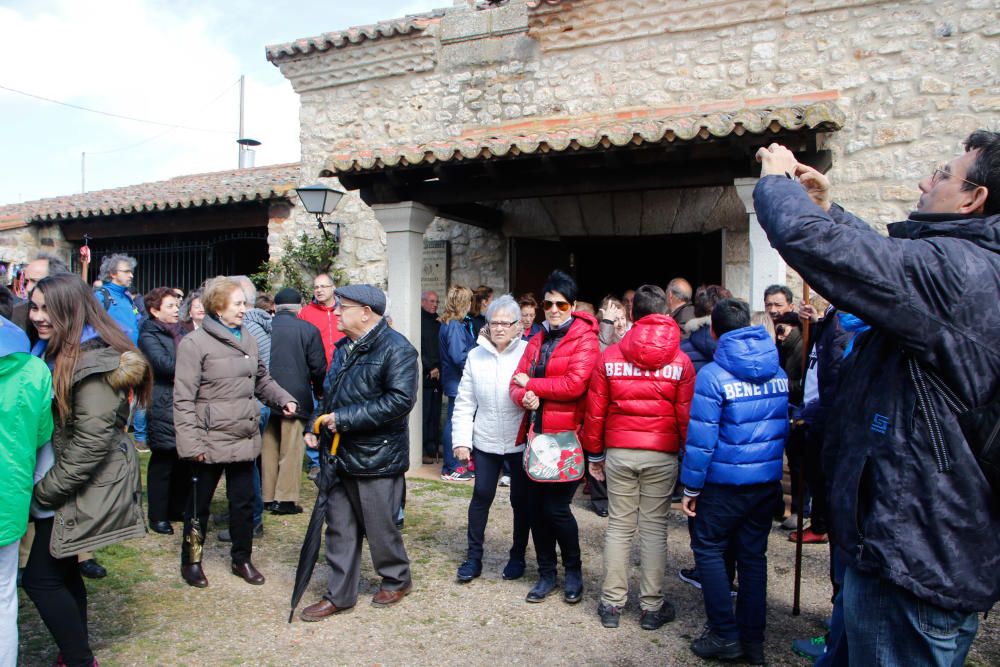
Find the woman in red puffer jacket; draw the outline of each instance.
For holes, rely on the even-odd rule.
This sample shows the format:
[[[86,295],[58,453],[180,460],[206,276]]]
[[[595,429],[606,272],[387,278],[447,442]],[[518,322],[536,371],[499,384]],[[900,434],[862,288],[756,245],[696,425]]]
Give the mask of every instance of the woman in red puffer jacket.
[[[510,384],[510,394],[514,402],[530,411],[522,423],[518,443],[526,440],[529,422],[535,433],[550,433],[579,430],[586,408],[586,396],[589,379],[600,354],[597,320],[589,314],[571,311],[576,300],[577,286],[570,276],[557,270],[550,275],[544,287],[544,329],[531,339]],[[558,541],[565,570],[564,600],[569,603],[579,602],[582,596],[582,567],[577,523],[569,507],[579,481],[538,483],[529,479],[526,506],[532,508],[531,527],[540,578],[526,598],[528,602],[540,602],[556,588],[556,545]]]

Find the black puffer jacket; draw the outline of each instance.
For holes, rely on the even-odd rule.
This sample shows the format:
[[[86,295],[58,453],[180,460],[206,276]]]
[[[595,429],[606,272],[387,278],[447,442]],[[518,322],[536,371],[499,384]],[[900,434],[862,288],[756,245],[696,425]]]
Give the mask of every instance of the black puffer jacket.
[[[138,346],[153,370],[154,382],[152,402],[147,412],[148,417],[147,435],[149,448],[156,450],[175,450],[176,441],[173,417],[173,394],[176,351],[174,339],[170,331],[163,325],[153,319],[146,319],[141,323],[138,342]]]
[[[326,384],[329,388],[317,414],[335,413],[337,430],[341,435],[337,458],[339,469],[348,475],[362,477],[381,477],[402,474],[409,468],[408,416],[415,404],[418,388],[418,353],[405,337],[381,320],[371,331],[354,344],[346,337],[337,342]],[[321,431],[321,446],[328,452],[333,435],[324,427]]]
[[[954,416],[938,392],[931,390],[929,399],[943,431],[944,447],[932,445],[927,416],[920,409],[908,359],[934,369],[968,405],[981,406],[1000,391],[1000,347],[996,344],[1000,323],[1000,216],[974,218],[914,213],[909,220],[891,225],[888,239],[835,205],[828,214],[812,203],[799,183],[783,177],[767,176],[758,183],[754,195],[757,215],[772,244],[792,267],[838,307],[868,322],[873,329],[859,336],[842,368],[824,446],[825,465],[831,476],[832,533],[837,544],[852,555],[856,567],[889,580],[923,600],[947,609],[965,612],[989,610],[1000,597],[1000,510]]]
[[[326,357],[319,331],[315,326],[297,317],[295,312],[281,310],[271,320],[271,342],[270,371],[271,377],[297,400],[300,419],[308,419],[313,410],[313,395],[321,396],[323,382],[327,369]]]

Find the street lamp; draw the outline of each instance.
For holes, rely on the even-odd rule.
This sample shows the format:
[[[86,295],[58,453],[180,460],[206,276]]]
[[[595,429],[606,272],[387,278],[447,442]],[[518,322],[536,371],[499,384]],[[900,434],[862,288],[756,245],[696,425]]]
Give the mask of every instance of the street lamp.
[[[321,183],[294,189],[307,212],[316,216],[318,225],[325,237],[329,236],[324,224],[323,217],[332,213],[345,193],[328,187]],[[331,224],[335,225],[335,241],[340,244],[340,222],[333,221]]]

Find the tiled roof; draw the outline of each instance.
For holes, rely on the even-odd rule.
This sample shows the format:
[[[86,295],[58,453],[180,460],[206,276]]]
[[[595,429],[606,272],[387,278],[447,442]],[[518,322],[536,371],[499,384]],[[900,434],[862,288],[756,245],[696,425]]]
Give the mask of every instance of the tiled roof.
[[[14,204],[0,207],[0,229],[8,229],[39,221],[51,221],[209,206],[286,197],[289,191],[298,185],[301,163],[286,164],[182,176],[167,180]]]
[[[708,104],[634,110],[600,115],[523,120],[490,127],[472,127],[460,137],[423,144],[396,145],[374,150],[364,150],[334,155],[326,162],[326,169],[334,174],[352,173],[428,163],[486,159],[525,154],[607,149],[632,144],[681,142],[789,130],[835,131],[841,128],[846,117],[835,101],[839,94],[835,91],[820,91],[791,97],[719,101]]]
[[[366,40],[375,40],[423,31],[431,24],[438,22],[447,10],[439,9],[428,13],[408,16],[402,19],[387,20],[371,25],[354,27],[341,31],[324,33],[315,37],[300,39],[289,43],[266,46],[266,58],[273,63],[300,56],[358,44]]]

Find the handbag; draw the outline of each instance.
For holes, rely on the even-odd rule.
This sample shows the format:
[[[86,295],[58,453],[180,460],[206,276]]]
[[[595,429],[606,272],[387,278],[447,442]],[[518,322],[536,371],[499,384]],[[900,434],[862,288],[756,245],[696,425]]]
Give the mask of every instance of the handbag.
[[[575,430],[552,433],[534,433],[534,425],[529,430],[527,445],[523,457],[523,467],[528,477],[537,482],[572,482],[580,480],[583,476],[585,467],[585,460],[582,446]],[[534,422],[532,414],[528,421]]]
[[[1000,397],[996,397],[977,408],[971,408],[961,400],[953,390],[934,372],[923,368],[914,361],[915,373],[916,378],[924,379],[938,391],[950,408],[955,414],[961,430],[982,472],[989,484],[996,502],[1000,503]],[[922,389],[918,382],[918,400]]]

